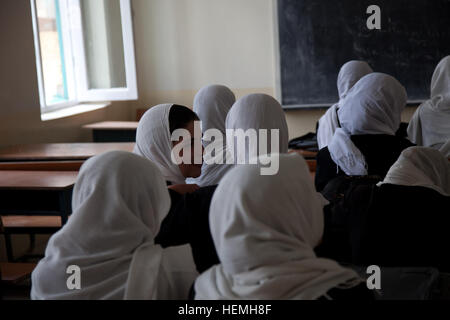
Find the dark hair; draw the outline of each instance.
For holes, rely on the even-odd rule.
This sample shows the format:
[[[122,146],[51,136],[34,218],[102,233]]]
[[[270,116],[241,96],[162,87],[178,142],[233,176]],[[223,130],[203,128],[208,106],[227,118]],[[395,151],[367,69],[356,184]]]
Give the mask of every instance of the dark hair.
[[[171,135],[176,129],[186,128],[186,127],[190,122],[199,120],[197,114],[190,109],[184,106],[178,105],[173,105],[170,110],[169,115],[169,127]]]

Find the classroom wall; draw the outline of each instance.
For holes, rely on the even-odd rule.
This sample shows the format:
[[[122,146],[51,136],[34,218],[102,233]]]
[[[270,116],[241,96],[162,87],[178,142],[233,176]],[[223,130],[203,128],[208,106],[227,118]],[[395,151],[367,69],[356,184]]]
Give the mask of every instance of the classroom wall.
[[[114,102],[110,107],[62,119],[43,122],[40,118],[40,113],[30,6],[29,1],[1,0],[0,5],[0,39],[2,46],[0,53],[0,146],[22,143],[90,141],[90,132],[79,128],[84,124],[106,120],[134,120],[137,108],[146,108],[163,102],[175,102],[191,106],[195,93],[204,85],[218,83],[230,86],[238,97],[255,91],[275,95],[275,74],[273,8],[273,0],[132,0],[139,100],[131,102]],[[291,138],[314,130],[317,122],[324,110],[295,110],[286,112]],[[410,109],[404,114],[404,120],[408,121],[414,110]]]
[[[271,0],[226,0],[133,0],[135,42],[140,100],[134,104],[135,108],[148,107],[163,102],[175,102],[191,106],[195,93],[203,86],[214,83],[228,85],[239,96],[254,92],[274,93],[274,68],[271,7]]]
[[[273,9],[273,0],[133,0],[134,26],[139,91],[140,95],[138,102],[133,103],[132,110],[166,102],[175,102],[191,106],[196,92],[203,86],[214,83],[227,85],[234,91],[237,97],[256,92],[275,95],[275,73]],[[312,111],[287,111],[287,117],[291,137],[314,130],[316,122],[324,112],[320,110]]]
[[[90,132],[80,129],[83,124],[106,120],[129,120],[131,116],[128,103],[113,103],[111,107],[86,113],[68,118],[43,122],[40,117],[40,108],[35,61],[35,56],[30,4],[29,0],[1,0],[0,5],[0,41],[1,45],[0,56],[0,146],[4,146],[25,143],[90,141]]]
[[[139,100],[132,104],[132,114],[138,108],[146,108],[160,103],[175,102],[191,106],[196,92],[203,86],[214,83],[224,84],[230,87],[238,97],[255,91],[275,95],[275,73],[276,75],[273,9],[273,0],[132,0],[134,15],[134,28],[138,76]],[[315,130],[316,123],[325,110],[299,110],[285,111],[291,138],[296,137]],[[404,116],[404,121],[409,121],[414,109],[409,109]]]

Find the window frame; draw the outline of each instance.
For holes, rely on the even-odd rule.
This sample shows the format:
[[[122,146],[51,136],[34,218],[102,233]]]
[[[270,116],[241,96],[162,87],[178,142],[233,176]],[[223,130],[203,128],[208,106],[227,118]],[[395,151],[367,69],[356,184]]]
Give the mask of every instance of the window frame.
[[[59,4],[59,8],[63,54],[62,58],[65,68],[64,67],[68,96],[68,100],[63,102],[47,105],[42,60],[37,12],[36,0],[30,0],[31,6],[36,58],[36,65],[40,103],[41,107],[41,114],[75,106],[76,104],[95,102],[136,100],[138,96],[136,74],[136,69],[134,45],[132,12],[130,0],[120,0],[120,6],[124,52],[124,63],[126,83],[126,88],[92,89],[87,88],[89,84],[84,43],[84,38],[80,0],[56,0]]]

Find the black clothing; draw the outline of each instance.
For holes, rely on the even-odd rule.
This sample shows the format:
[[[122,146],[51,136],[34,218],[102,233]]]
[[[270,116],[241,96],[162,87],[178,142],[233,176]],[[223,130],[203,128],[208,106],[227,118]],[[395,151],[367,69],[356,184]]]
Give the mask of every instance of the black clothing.
[[[367,165],[368,175],[379,176],[382,181],[390,168],[397,160],[403,150],[414,145],[409,140],[395,136],[386,135],[355,135],[351,136],[351,140],[364,156]],[[317,158],[317,166],[315,178],[315,183],[317,191],[321,192],[329,181],[338,176],[346,174],[335,164],[331,157],[328,146],[319,151]]]
[[[201,273],[214,265],[220,263],[215,248],[210,231],[209,224],[209,209],[213,194],[217,186],[211,186],[198,189],[197,191],[183,195],[169,189],[171,200],[171,208],[167,216],[163,221],[159,232],[155,239],[155,243],[159,244],[163,247],[177,246],[187,244],[191,245],[193,256],[197,269]]]
[[[392,185],[388,184],[378,187],[367,183],[353,186],[341,201],[338,201],[325,208],[325,225],[323,242],[316,250],[318,255],[357,265],[375,265],[387,267],[434,267],[442,271],[450,272],[450,257],[447,253],[450,245],[450,233],[448,229],[450,222],[450,197],[444,196],[434,190],[425,187]]]

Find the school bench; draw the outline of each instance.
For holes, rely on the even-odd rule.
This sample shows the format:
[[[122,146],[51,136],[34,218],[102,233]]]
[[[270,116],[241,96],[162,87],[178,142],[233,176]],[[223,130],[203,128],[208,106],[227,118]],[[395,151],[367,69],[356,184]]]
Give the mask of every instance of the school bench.
[[[0,171],[10,170],[35,171],[79,171],[81,167],[84,162],[83,160],[78,160],[76,161],[24,161],[14,162],[16,161],[10,162],[0,162]]]

